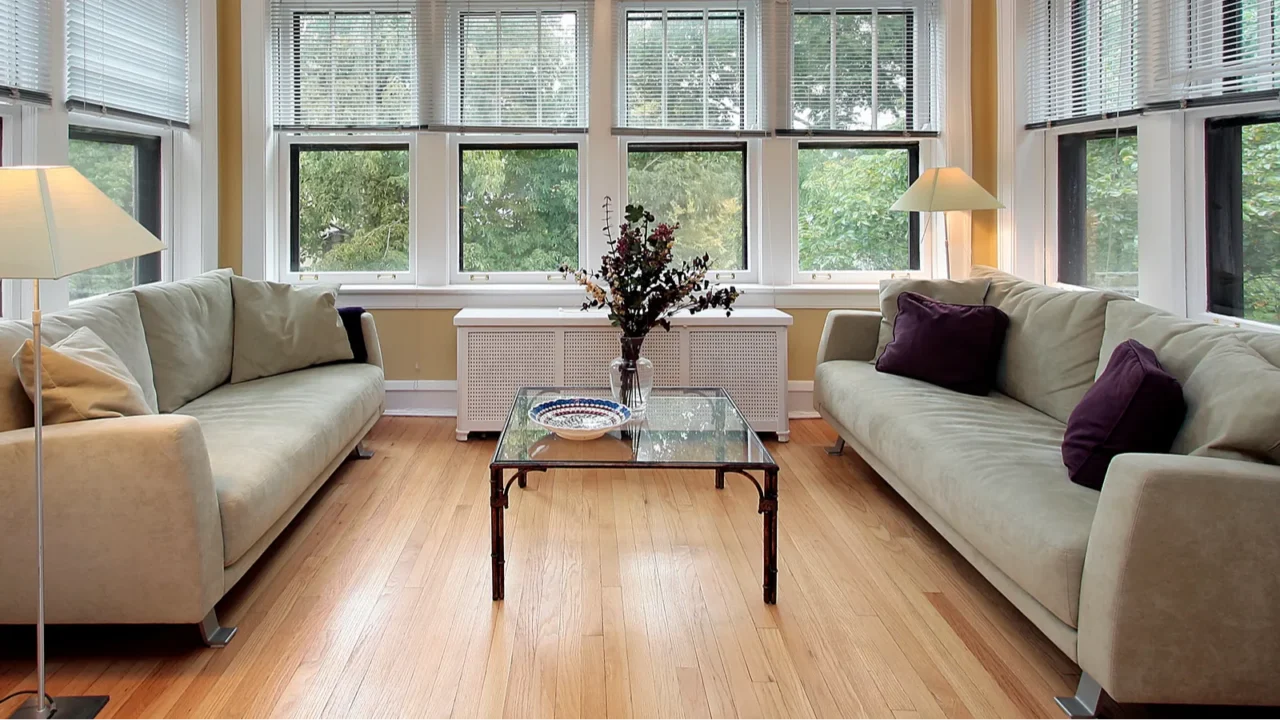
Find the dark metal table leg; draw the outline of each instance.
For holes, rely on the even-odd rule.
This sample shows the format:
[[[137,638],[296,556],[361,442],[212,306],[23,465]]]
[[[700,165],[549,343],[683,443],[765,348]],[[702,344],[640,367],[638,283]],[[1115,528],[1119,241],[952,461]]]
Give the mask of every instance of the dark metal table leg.
[[[777,590],[777,490],[778,470],[766,470],[762,498],[758,509],[763,516],[763,553],[764,567],[763,594],[764,602],[768,604],[776,604]]]
[[[725,485],[725,471],[717,469],[716,472],[715,485],[716,489],[724,489]]]
[[[492,590],[493,600],[498,601],[504,599],[505,577],[504,530],[504,511],[507,505],[507,501],[503,481],[503,473],[501,469],[491,468],[491,532]]]
[[[522,488],[522,489],[527,487],[527,471],[523,469],[517,470],[517,481],[518,487]]]

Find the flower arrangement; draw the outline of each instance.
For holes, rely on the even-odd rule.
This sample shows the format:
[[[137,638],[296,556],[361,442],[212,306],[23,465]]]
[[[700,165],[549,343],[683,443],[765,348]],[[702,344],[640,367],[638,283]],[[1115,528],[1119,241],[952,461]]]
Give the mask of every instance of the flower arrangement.
[[[673,249],[679,224],[656,223],[654,216],[640,205],[626,205],[624,223],[619,225],[616,238],[612,231],[611,198],[606,198],[604,206],[606,217],[605,232],[610,250],[602,257],[601,270],[593,273],[580,269],[573,272],[576,281],[586,289],[588,297],[581,309],[607,308],[612,325],[621,328],[624,338],[643,339],[656,325],[670,331],[672,317],[683,309],[693,313],[722,307],[728,315],[740,294],[735,287],[715,287],[706,277],[711,259],[706,255],[674,263]],[[560,272],[570,272],[569,266],[563,266]]]

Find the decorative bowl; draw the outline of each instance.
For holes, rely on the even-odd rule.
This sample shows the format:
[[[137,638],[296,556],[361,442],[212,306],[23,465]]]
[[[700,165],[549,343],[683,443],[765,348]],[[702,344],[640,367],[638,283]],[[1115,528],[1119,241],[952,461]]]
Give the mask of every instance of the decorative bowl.
[[[596,439],[622,426],[631,419],[632,414],[629,408],[611,400],[592,398],[571,397],[542,402],[529,409],[529,417],[532,422],[564,439],[581,441]]]

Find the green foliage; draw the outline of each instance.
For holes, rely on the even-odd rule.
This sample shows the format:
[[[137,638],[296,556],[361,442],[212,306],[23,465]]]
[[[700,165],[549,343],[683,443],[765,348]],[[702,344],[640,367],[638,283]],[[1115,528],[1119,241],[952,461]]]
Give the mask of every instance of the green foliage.
[[[462,175],[460,195],[462,219],[462,271],[467,272],[507,272],[524,271],[555,272],[561,265],[576,265],[578,261],[579,217],[577,150],[572,148],[530,148],[516,149],[465,149],[462,154]]]
[[[910,269],[910,214],[888,210],[910,184],[910,156],[906,149],[840,148],[805,148],[798,151],[799,181],[799,258],[801,271],[886,271]]]
[[[1280,325],[1280,123],[1260,123],[1242,127],[1242,186],[1244,242],[1244,295],[1243,318]]]
[[[135,217],[136,149],[131,145],[72,138],[69,142],[69,160],[71,165],[118,205]],[[134,286],[136,260],[131,259],[105,265],[72,275],[69,279],[69,297],[74,301],[128,288]]]
[[[1086,144],[1086,285],[1137,296],[1138,287],[1138,143],[1135,135],[1090,139]]]
[[[680,239],[675,248],[676,260],[691,260],[704,254],[710,256],[710,267],[719,270],[741,270],[746,268],[746,244],[744,224],[745,188],[745,153],[738,150],[678,150],[628,151],[628,196],[632,204],[641,205],[668,223],[681,225]]]
[[[409,150],[403,147],[380,149],[338,149],[314,146],[298,150],[298,237],[300,257],[296,259],[299,270],[310,272],[408,271],[409,267]]]

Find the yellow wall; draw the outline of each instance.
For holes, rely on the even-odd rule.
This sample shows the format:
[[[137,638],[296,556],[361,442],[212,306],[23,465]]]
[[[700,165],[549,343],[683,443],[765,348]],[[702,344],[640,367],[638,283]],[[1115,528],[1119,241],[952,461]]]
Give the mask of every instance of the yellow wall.
[[[218,4],[219,176],[220,212],[219,265],[240,271],[242,258],[242,166],[240,154],[242,134],[240,87],[240,0],[220,0]],[[388,379],[456,380],[456,333],[451,320],[456,310],[444,309],[375,311]],[[973,0],[971,70],[973,145],[973,174],[976,180],[993,193],[996,185],[996,118],[997,96],[995,42],[995,0]],[[790,331],[788,354],[791,380],[812,380],[818,343],[828,309],[784,309],[796,319]],[[996,228],[994,211],[973,213],[973,258],[975,263],[996,265]]]

